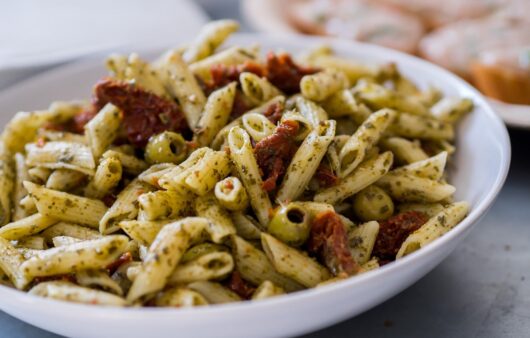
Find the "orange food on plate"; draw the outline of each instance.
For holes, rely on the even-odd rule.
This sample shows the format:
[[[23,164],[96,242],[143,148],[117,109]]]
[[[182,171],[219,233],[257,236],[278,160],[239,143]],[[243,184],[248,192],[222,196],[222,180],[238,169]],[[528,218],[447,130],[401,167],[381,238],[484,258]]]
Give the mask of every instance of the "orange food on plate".
[[[484,19],[462,21],[444,27],[437,30],[425,37],[420,44],[420,52],[423,57],[456,73],[471,82],[487,95],[506,102],[530,104],[530,68],[528,64],[528,51],[530,44],[530,20],[511,16],[500,15]]]
[[[448,0],[442,1],[414,0],[294,0],[281,5],[288,22],[299,31],[307,34],[337,36],[380,45],[420,56],[457,74],[473,84],[486,95],[508,103],[521,104],[530,104],[530,67],[528,62],[530,45],[530,20],[527,14],[530,10],[530,0]]]

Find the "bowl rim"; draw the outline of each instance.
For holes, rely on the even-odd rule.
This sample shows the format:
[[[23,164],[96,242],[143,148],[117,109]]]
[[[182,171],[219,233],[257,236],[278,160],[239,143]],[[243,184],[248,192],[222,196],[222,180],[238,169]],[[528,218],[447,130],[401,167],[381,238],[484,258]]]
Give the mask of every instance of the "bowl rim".
[[[309,300],[316,301],[321,297],[338,292],[343,292],[357,284],[365,283],[382,278],[392,277],[394,271],[412,266],[425,256],[440,249],[456,238],[462,236],[485,215],[499,193],[507,177],[511,159],[511,146],[508,132],[504,123],[491,107],[487,100],[480,92],[458,76],[434,64],[414,56],[383,47],[355,41],[329,37],[304,36],[293,34],[235,33],[228,41],[229,46],[234,40],[266,42],[282,45],[294,40],[296,46],[302,43],[309,45],[327,43],[346,49],[362,48],[365,53],[385,54],[385,59],[398,63],[415,63],[419,66],[430,68],[431,73],[445,76],[448,82],[452,82],[470,92],[476,105],[481,106],[482,113],[486,114],[501,146],[500,154],[501,158],[500,170],[496,173],[494,183],[490,189],[469,213],[467,217],[451,230],[425,247],[391,263],[357,276],[316,288],[307,289],[293,293],[256,302],[248,301],[224,304],[216,304],[205,307],[188,308],[124,307],[116,307],[96,306],[38,297],[0,284],[0,297],[8,297],[18,303],[31,303],[37,312],[50,306],[60,306],[62,311],[84,311],[85,316],[94,314],[101,318],[116,320],[122,318],[129,320],[136,318],[148,319],[161,318],[166,315],[177,316],[208,316],[215,314],[241,310],[261,310],[286,305],[293,302]],[[49,77],[67,74],[81,67],[92,67],[95,60],[101,60],[102,53],[99,53],[43,72],[15,84],[0,92],[0,101],[33,82],[44,81]],[[147,54],[167,50],[167,45],[134,49],[139,52]],[[127,317],[120,317],[126,313]]]

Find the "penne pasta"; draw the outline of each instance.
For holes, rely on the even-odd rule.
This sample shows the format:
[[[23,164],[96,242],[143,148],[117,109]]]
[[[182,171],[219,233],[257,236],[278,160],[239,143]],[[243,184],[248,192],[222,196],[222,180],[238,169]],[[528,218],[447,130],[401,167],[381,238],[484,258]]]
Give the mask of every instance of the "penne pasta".
[[[24,258],[10,242],[6,239],[0,237],[0,271],[6,274],[9,279],[14,286],[18,289],[24,289],[28,285],[30,281],[21,270],[21,266],[24,262]]]
[[[229,210],[234,211],[244,211],[248,206],[249,202],[248,195],[243,185],[240,180],[236,177],[230,176],[216,183],[214,190],[214,194],[221,206]]]
[[[39,233],[57,222],[57,219],[50,217],[38,213],[27,217],[10,223],[0,228],[0,237],[9,240],[16,240]]]
[[[261,239],[262,245],[267,256],[276,270],[282,274],[291,278],[305,287],[313,287],[331,277],[331,273],[324,267],[308,256],[297,250],[281,242],[272,236],[262,232]]]
[[[436,104],[431,107],[431,112],[435,117],[441,121],[449,123],[454,123],[473,110],[473,101],[469,99],[465,98],[446,97],[437,102]]]
[[[222,208],[213,195],[199,196],[195,201],[195,209],[197,216],[202,217],[209,220],[210,222],[208,229],[211,238],[214,243],[222,243],[227,237],[236,233],[236,231],[229,214],[226,210]]]
[[[24,185],[30,195],[33,199],[40,214],[57,219],[62,221],[78,223],[97,228],[101,219],[108,209],[103,202],[63,192],[53,190],[25,181]]]
[[[156,306],[165,307],[176,307],[181,308],[201,306],[208,305],[208,301],[199,293],[188,288],[180,287],[176,287],[166,290],[157,295],[154,302]]]
[[[171,222],[170,220],[154,221],[145,221],[132,220],[128,221],[121,221],[118,226],[130,237],[137,242],[142,245],[149,246],[154,240],[156,236],[163,226]]]
[[[312,131],[301,144],[290,163],[287,169],[276,198],[278,201],[283,203],[295,200],[302,194],[310,180],[314,175],[335,135],[336,122],[332,120],[327,120]]]
[[[458,202],[450,205],[434,216],[417,230],[408,236],[401,246],[396,256],[397,259],[409,254],[417,250],[438,238],[451,229],[467,215],[469,208],[469,204],[466,202]]]
[[[418,141],[411,141],[404,138],[398,137],[389,137],[391,138],[382,139],[379,143],[381,147],[385,150],[391,151],[394,154],[395,160],[398,163],[407,164],[424,160],[429,157],[421,147]]]
[[[268,281],[264,281],[264,282],[260,284],[256,290],[254,292],[251,299],[254,300],[261,300],[281,295],[285,293],[285,292],[282,288],[275,285],[272,282]]]
[[[452,140],[454,137],[454,129],[451,124],[437,120],[438,119],[405,113],[399,113],[390,126],[389,131],[400,137],[431,140]]]
[[[266,281],[269,281],[289,292],[295,291],[303,289],[303,286],[294,280],[278,272],[264,252],[256,248],[248,242],[237,236],[232,236],[232,251],[237,269],[243,279],[248,281],[254,285],[258,285]]]
[[[264,138],[272,134],[276,126],[265,117],[264,115],[256,113],[247,113],[242,116],[242,125],[252,139],[258,142]]]
[[[338,91],[349,87],[349,81],[345,74],[342,71],[334,69],[326,69],[326,70],[310,75],[305,75],[301,80],[300,85],[300,89],[303,96],[310,100],[317,101],[323,101]]]
[[[228,276],[232,271],[234,267],[234,262],[232,257],[229,253],[223,252],[212,252],[201,255],[197,258],[176,267],[176,268],[170,276],[168,282],[169,285],[175,285],[191,283],[198,281],[216,280],[220,280]]]
[[[275,97],[281,94],[279,90],[265,78],[259,76],[255,74],[248,72],[244,72],[240,74],[239,80],[241,85],[241,89],[247,98],[255,105],[259,105],[270,100]]]
[[[204,109],[195,127],[195,139],[199,145],[205,146],[210,145],[214,138],[229,120],[233,105],[236,93],[237,83],[233,82],[228,85],[213,92],[208,98],[204,107]]]
[[[169,277],[177,265],[182,256],[192,242],[198,239],[208,226],[208,221],[203,218],[196,218],[188,217],[176,222],[165,225],[158,234],[154,241],[150,246],[147,255],[143,261],[142,265],[127,295],[127,300],[131,302],[152,294],[162,289],[167,283]]]
[[[15,179],[13,189],[12,207],[13,211],[12,218],[15,221],[23,218],[29,215],[26,210],[19,202],[26,196],[27,196],[27,192],[23,185],[23,181],[26,181],[30,179],[28,172],[28,169],[25,163],[25,156],[19,152],[14,155],[15,169]]]
[[[139,196],[152,190],[150,186],[136,179],[135,179],[118,195],[116,200],[110,208],[106,209],[103,215],[99,215],[98,227],[101,234],[108,234],[119,230],[118,224],[121,220],[134,219],[138,214],[139,208],[139,204],[138,200]]]
[[[56,169],[49,175],[46,184],[46,188],[61,191],[69,191],[77,187],[82,183],[86,176],[84,173],[78,171],[67,169]]]
[[[48,142],[41,146],[31,143],[26,145],[26,164],[31,167],[35,167],[36,166],[51,169],[68,169],[78,171],[88,175],[93,175],[96,165],[91,150],[88,146],[77,143],[57,141],[51,141],[53,142]]]
[[[212,67],[222,64],[226,66],[233,66],[243,64],[248,61],[252,61],[257,58],[258,50],[248,48],[243,48],[236,46],[234,46],[196,62],[190,63],[190,70],[197,76],[206,82],[211,80],[211,71]]]
[[[393,198],[399,201],[418,202],[439,202],[453,195],[455,188],[451,185],[445,183],[441,183],[430,179],[412,175],[407,173],[397,173],[391,172],[380,179],[376,184],[389,193]]]
[[[76,285],[72,283],[63,281],[51,281],[49,282],[42,282],[32,288],[29,292],[31,294],[54,299],[94,305],[111,306],[126,306],[126,301],[122,298],[113,294]]]
[[[136,52],[129,55],[127,62],[127,66],[125,69],[125,79],[133,83],[146,90],[159,96],[167,98],[169,96],[155,69],[148,63],[142,60]]]
[[[323,203],[334,204],[343,200],[346,198],[351,196],[377,181],[381,179],[387,173],[391,166],[393,161],[393,156],[391,152],[386,152],[374,158],[366,161],[360,165],[348,176],[344,178],[336,185],[317,192],[314,197],[314,201]]]
[[[122,121],[122,117],[119,109],[112,104],[108,103],[96,114],[94,118],[87,123],[84,128],[87,141],[92,151],[94,158],[98,159],[113,142],[116,137]]]
[[[188,285],[189,288],[197,292],[203,296],[209,304],[222,304],[241,301],[242,299],[235,293],[220,284],[215,282],[205,281],[198,281]]]
[[[104,159],[100,162],[92,179],[85,188],[84,193],[86,197],[99,199],[105,196],[114,188],[118,185],[122,177],[122,163],[115,157],[111,157]]]
[[[340,166],[341,170],[340,171],[339,176],[343,178],[349,175],[363,160],[366,156],[369,150],[376,144],[383,133],[392,122],[396,115],[395,111],[387,109],[383,109],[376,112],[369,116],[351,137],[341,149],[339,154]]]
[[[446,151],[444,151],[432,157],[403,166],[391,171],[396,174],[408,174],[437,181],[441,179],[444,172],[448,154]]]
[[[65,236],[82,240],[87,240],[98,239],[103,236],[97,231],[90,228],[71,223],[64,222],[60,222],[52,225],[42,232],[42,235],[45,239],[47,243],[52,243],[53,238],[60,236]]]
[[[355,227],[353,227],[352,231],[348,235],[349,243],[354,243],[354,245],[350,245],[350,251],[354,259],[358,264],[362,265],[368,262],[372,254],[372,250],[373,248],[379,232],[379,226],[378,222],[374,221],[369,221],[371,222],[364,223]]]
[[[203,92],[193,74],[184,61],[180,54],[175,52],[169,52],[165,57],[159,69],[161,76],[166,87],[173,97],[179,101],[189,126],[193,128],[197,125],[203,109],[206,103],[206,98]]]
[[[147,169],[148,165],[143,161],[132,155],[127,154],[120,151],[110,149],[103,153],[102,157],[103,159],[114,158],[118,159],[120,162],[124,172],[134,175],[138,175]]]
[[[230,130],[228,138],[231,159],[246,190],[250,198],[250,203],[262,227],[266,227],[269,221],[269,211],[272,207],[269,197],[262,187],[262,181],[258,166],[251,147],[249,135],[241,128],[235,127]]]
[[[15,171],[13,166],[14,164],[11,159],[4,144],[0,144],[0,226],[5,224],[10,221],[12,212],[11,211],[12,205],[11,200],[13,191],[15,188]]]
[[[24,276],[30,280],[36,277],[41,277],[72,273],[75,272],[90,269],[101,269],[105,268],[116,259],[125,251],[128,240],[127,236],[117,235],[103,237],[99,239],[89,240],[46,250],[42,250],[35,256],[22,263],[20,268]]]
[[[203,59],[214,53],[218,46],[220,46],[228,36],[239,29],[239,24],[232,20],[218,20],[205,25],[193,43],[185,50],[183,57],[186,62],[189,63],[195,62]]]

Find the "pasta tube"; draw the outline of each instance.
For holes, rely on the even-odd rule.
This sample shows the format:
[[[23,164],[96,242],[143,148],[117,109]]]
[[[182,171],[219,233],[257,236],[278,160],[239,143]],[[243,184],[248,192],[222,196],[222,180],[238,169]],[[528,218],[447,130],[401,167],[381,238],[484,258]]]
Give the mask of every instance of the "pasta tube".
[[[384,109],[376,112],[369,116],[351,137],[342,148],[339,154],[339,158],[341,166],[341,170],[338,175],[343,178],[349,175],[362,161],[365,157],[368,151],[376,144],[383,133],[396,116],[396,112],[389,109]]]
[[[55,218],[63,221],[84,224],[91,227],[98,227],[100,220],[107,211],[105,204],[99,200],[91,199],[63,192],[48,189],[25,180],[24,185],[27,190],[34,201],[38,210],[41,215]]]
[[[240,273],[242,278],[253,284],[258,285],[266,281],[269,281],[289,292],[295,291],[303,289],[303,286],[292,279],[280,273],[275,268],[264,252],[256,248],[251,244],[237,236],[232,236],[232,252],[237,269]]]
[[[164,291],[157,295],[154,301],[156,306],[165,307],[176,307],[181,308],[201,306],[208,305],[208,301],[199,293],[188,288],[180,287],[175,287],[168,290]]]
[[[234,82],[213,92],[208,98],[204,107],[204,111],[200,117],[195,128],[195,140],[201,145],[205,146],[210,145],[214,138],[227,123],[231,113],[236,93],[236,89],[237,83]]]
[[[96,114],[94,118],[87,123],[84,128],[86,137],[94,158],[98,159],[111,144],[112,144],[116,137],[121,124],[122,118],[119,109],[112,104],[108,103]]]
[[[4,238],[8,240],[17,240],[27,236],[30,236],[38,233],[44,230],[53,224],[57,223],[57,219],[50,217],[44,216],[38,213],[27,217],[10,223],[0,228],[0,237]]]
[[[234,262],[232,257],[229,253],[216,251],[218,252],[205,253],[197,258],[178,266],[169,277],[168,284],[173,285],[192,283],[197,281],[218,280],[225,278],[231,273],[234,267]]]
[[[214,191],[215,196],[220,204],[225,208],[232,211],[243,211],[248,207],[249,201],[247,193],[240,180],[236,177],[230,176],[216,183]]]
[[[220,46],[228,36],[239,29],[239,25],[236,21],[230,20],[218,20],[205,25],[202,29],[191,46],[188,47],[184,53],[183,57],[186,62],[189,63],[195,62],[203,59],[214,53],[218,46]]]
[[[445,209],[434,216],[417,230],[408,236],[400,248],[396,256],[398,259],[415,251],[423,247],[438,238],[451,229],[463,219],[467,215],[469,208],[469,204],[466,202],[457,202],[446,207]]]
[[[51,281],[41,283],[33,287],[29,292],[31,294],[54,299],[86,304],[108,306],[126,306],[126,301],[122,298],[113,294],[76,285],[72,283],[63,281]]]
[[[126,236],[118,235],[113,235],[97,239],[79,242],[73,244],[40,251],[37,255],[24,262],[20,267],[24,275],[29,279],[37,277],[49,276],[70,273],[90,269],[101,269],[105,268],[122,254],[125,250],[129,240]]]
[[[308,256],[297,250],[281,242],[269,234],[262,233],[261,238],[261,242],[267,256],[277,271],[284,275],[289,277],[306,287],[313,287],[331,277],[331,273],[324,267]]]
[[[329,97],[338,91],[350,87],[349,81],[345,74],[341,71],[334,69],[326,69],[326,70],[310,75],[306,75],[301,79],[300,86],[301,92],[303,96],[310,100],[317,101],[322,101]]]
[[[262,181],[258,166],[251,147],[249,134],[239,127],[235,127],[230,130],[228,138],[231,159],[236,168],[240,179],[241,179],[250,198],[250,203],[261,225],[265,228],[269,221],[269,210],[273,207],[266,192],[262,187]]]
[[[311,179],[314,175],[335,135],[335,129],[336,125],[334,120],[328,120],[320,125],[307,136],[296,152],[287,169],[276,198],[281,202],[287,202],[295,200],[301,195]]]
[[[165,225],[158,234],[151,245],[138,273],[127,295],[127,300],[131,302],[154,293],[162,289],[166,284],[169,277],[177,265],[184,253],[193,241],[199,238],[208,226],[208,221],[203,218],[198,218],[188,217],[176,222]]]
[[[386,152],[374,158],[368,160],[363,163],[348,176],[344,178],[336,185],[317,192],[314,197],[314,201],[323,203],[334,204],[341,201],[358,192],[377,181],[385,175],[391,167],[393,160],[393,156],[391,152]]]
[[[206,102],[206,97],[193,74],[184,61],[178,52],[169,52],[165,57],[160,71],[166,87],[173,97],[177,99],[183,111],[189,126],[194,129],[199,119]]]
[[[210,224],[208,230],[212,240],[215,243],[222,243],[227,237],[236,233],[236,231],[228,212],[222,208],[215,197],[212,194],[199,197],[195,200],[195,211],[198,216],[209,220]]]

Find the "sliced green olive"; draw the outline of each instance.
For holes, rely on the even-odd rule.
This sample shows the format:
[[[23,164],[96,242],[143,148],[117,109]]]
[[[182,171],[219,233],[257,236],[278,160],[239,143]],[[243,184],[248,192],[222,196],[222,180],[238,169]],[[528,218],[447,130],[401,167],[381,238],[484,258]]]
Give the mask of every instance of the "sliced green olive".
[[[147,162],[151,164],[160,163],[179,163],[185,159],[187,151],[187,145],[182,135],[174,132],[165,131],[150,138],[145,149],[145,158]]]
[[[310,230],[310,217],[308,212],[303,206],[296,202],[292,202],[285,206],[279,207],[276,211],[268,226],[268,232],[280,240],[292,246],[300,246],[306,241],[309,236]]]

